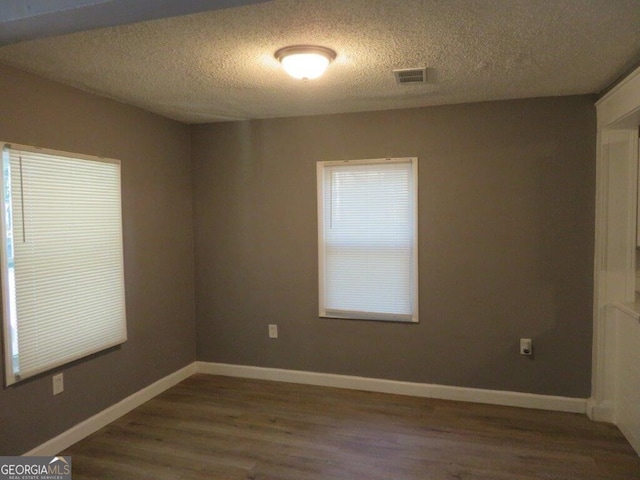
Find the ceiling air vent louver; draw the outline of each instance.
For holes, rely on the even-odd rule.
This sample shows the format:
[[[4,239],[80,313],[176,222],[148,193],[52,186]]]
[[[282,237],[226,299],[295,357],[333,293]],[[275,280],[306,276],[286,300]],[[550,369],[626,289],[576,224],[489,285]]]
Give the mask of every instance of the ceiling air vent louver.
[[[394,75],[397,83],[400,84],[418,83],[422,83],[426,82],[426,68],[412,68],[408,69],[399,69],[393,70]]]

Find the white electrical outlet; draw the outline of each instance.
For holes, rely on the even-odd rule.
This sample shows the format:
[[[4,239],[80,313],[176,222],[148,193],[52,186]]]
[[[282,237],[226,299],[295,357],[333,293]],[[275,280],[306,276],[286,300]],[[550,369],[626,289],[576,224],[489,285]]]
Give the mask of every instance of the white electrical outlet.
[[[528,356],[532,355],[532,339],[522,338],[520,340],[520,354]]]
[[[269,338],[273,339],[278,338],[278,328],[277,324],[269,324],[268,329],[269,334]]]
[[[52,377],[53,381],[53,395],[57,395],[63,392],[64,390],[64,384],[63,373],[58,373],[60,374],[57,374]]]

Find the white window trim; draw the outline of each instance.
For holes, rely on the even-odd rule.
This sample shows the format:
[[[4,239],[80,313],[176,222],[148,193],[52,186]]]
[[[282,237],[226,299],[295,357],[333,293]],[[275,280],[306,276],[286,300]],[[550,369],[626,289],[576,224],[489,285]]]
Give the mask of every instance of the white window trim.
[[[385,321],[399,323],[419,323],[419,303],[418,230],[418,157],[394,157],[392,158],[364,159],[331,161],[321,161],[316,163],[317,191],[318,243],[319,313],[320,318],[333,318],[357,320],[366,320]],[[324,304],[325,294],[325,266],[324,250],[322,246],[325,226],[324,221],[324,188],[323,173],[325,168],[334,165],[343,165],[347,164],[356,165],[364,165],[378,163],[398,163],[401,162],[410,162],[412,169],[412,197],[415,203],[413,210],[413,245],[411,262],[412,270],[411,295],[412,315],[401,315],[385,314],[383,318],[378,315],[368,315],[364,312],[335,311],[326,309]]]

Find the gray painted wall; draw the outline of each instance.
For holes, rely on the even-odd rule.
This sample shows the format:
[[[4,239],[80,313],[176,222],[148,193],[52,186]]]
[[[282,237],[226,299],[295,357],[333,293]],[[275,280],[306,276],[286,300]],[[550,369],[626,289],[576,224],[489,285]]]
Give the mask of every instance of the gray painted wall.
[[[578,96],[495,102],[392,111],[201,125],[192,127],[196,270],[197,356],[199,360],[462,386],[587,398],[590,392],[593,274],[596,120],[593,96]],[[419,156],[419,219],[420,323],[416,325],[321,319],[317,317],[317,241],[315,161],[372,158],[390,156]],[[518,355],[520,336],[534,340],[535,358]],[[280,339],[267,339],[268,323],[279,324]]]
[[[195,360],[194,285],[192,199],[189,127],[128,106],[74,90],[0,65],[0,140],[60,150],[120,159],[122,163],[122,187],[126,294],[129,341],[120,347],[63,368],[65,388],[64,394],[53,397],[51,373],[7,388],[0,388],[0,455],[22,454],[133,393]]]
[[[166,375],[198,359],[202,360],[494,389],[586,397],[590,389],[592,274],[595,177],[595,111],[592,97],[548,98],[369,113],[188,126],[0,66],[0,140],[114,158],[122,160],[125,262],[129,341],[120,347],[65,367],[65,393],[52,397],[50,373],[0,391],[0,455],[21,454]],[[319,319],[317,315],[317,246],[315,161],[376,157],[417,155],[420,159],[420,325]],[[533,337],[537,352],[533,360],[517,355],[519,337]],[[267,323],[279,324],[280,339],[267,339]]]

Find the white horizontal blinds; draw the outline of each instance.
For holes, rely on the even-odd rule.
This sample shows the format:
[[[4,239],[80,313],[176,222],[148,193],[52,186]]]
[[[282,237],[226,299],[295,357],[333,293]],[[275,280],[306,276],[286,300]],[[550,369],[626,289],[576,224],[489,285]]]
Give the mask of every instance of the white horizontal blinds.
[[[375,161],[371,163],[340,163],[328,162],[323,166],[323,230],[320,234],[322,270],[321,306],[322,316],[407,321],[414,321],[415,267],[415,195],[412,159],[400,160]]]
[[[15,303],[17,322],[17,364],[16,379],[22,379],[121,343],[126,340],[119,163],[87,160],[10,149],[15,275]]]

